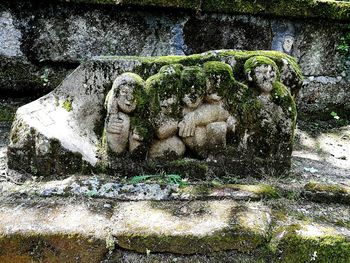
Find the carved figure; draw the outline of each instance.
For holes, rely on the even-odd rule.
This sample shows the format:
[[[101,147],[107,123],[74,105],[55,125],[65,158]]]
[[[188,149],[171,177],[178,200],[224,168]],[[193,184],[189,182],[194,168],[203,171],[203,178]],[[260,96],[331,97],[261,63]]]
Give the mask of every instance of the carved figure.
[[[107,116],[105,121],[106,141],[110,150],[118,155],[123,154],[129,145],[129,151],[132,152],[142,144],[143,138],[138,132],[137,129],[133,128],[131,124],[130,114],[135,111],[137,104],[136,94],[140,92],[144,87],[143,80],[137,75],[133,73],[124,73],[116,78],[111,89],[108,94],[105,101],[105,106],[107,110]]]
[[[178,130],[179,108],[179,101],[177,96],[180,83],[180,74],[183,67],[177,63],[173,65],[165,66],[160,69],[159,73],[151,77],[146,81],[146,85],[151,97],[151,104],[155,133],[156,138],[152,142],[149,153],[150,158],[155,158],[167,156],[180,157],[184,155],[186,149],[185,145],[177,135]]]
[[[257,90],[258,94],[250,103],[252,105],[259,105],[252,109],[249,116],[254,116],[251,124],[246,126],[250,131],[245,138],[247,143],[247,150],[253,149],[258,149],[258,154],[263,157],[271,157],[276,155],[276,153],[281,152],[280,158],[284,158],[282,152],[291,152],[292,146],[288,144],[284,145],[283,143],[279,144],[275,149],[276,144],[272,143],[276,140],[283,142],[286,136],[292,136],[294,127],[295,117],[295,104],[288,89],[278,80],[280,79],[278,68],[274,61],[265,57],[261,57],[257,56],[246,61],[245,67],[247,78]],[[290,142],[293,140],[286,140]]]
[[[194,96],[192,93],[192,85],[190,89],[191,93],[185,95],[183,99],[185,106],[183,110],[183,118],[179,125],[179,134],[183,139],[186,145],[202,157],[207,157],[208,153],[212,153],[218,149],[222,149],[226,147],[226,138],[228,130],[234,132],[236,120],[224,107],[223,98],[219,95],[218,91],[220,87],[220,73],[218,73],[218,79],[206,78],[204,85],[205,92],[204,96]],[[232,71],[230,67],[224,63],[218,62],[214,62],[220,66],[225,65]],[[201,94],[203,90],[200,89],[196,91]],[[210,62],[209,62],[203,67],[210,66]],[[196,99],[190,100],[191,96]]]

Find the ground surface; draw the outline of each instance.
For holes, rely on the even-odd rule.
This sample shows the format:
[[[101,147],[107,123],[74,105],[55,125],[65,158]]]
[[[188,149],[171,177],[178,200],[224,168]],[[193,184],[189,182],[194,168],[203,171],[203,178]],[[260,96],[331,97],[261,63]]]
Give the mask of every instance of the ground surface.
[[[337,128],[328,123],[299,121],[295,150],[293,154],[293,167],[290,175],[277,175],[273,178],[256,179],[252,178],[215,180],[203,183],[183,181],[174,184],[165,177],[153,178],[147,182],[127,180],[117,182],[109,177],[73,175],[64,180],[44,182],[38,177],[22,184],[6,174],[6,146],[9,141],[10,121],[0,122],[0,234],[0,262],[52,262],[233,262],[249,262],[261,260],[265,262],[349,262],[350,257],[350,127],[333,121]],[[306,244],[299,248],[292,240]],[[23,101],[13,103],[6,101],[10,105],[20,105]]]

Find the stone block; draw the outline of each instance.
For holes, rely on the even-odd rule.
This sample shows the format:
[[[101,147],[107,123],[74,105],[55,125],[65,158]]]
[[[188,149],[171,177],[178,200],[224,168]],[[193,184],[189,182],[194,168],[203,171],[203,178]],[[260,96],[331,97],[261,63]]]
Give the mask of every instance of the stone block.
[[[222,50],[189,56],[145,57],[100,57],[82,64],[51,93],[18,109],[11,133],[11,143],[8,149],[8,164],[10,169],[43,176],[64,175],[80,172],[88,173],[97,172],[126,176],[144,174],[185,172],[187,176],[203,178],[207,172],[214,172],[217,176],[236,175],[261,175],[287,172],[290,167],[296,116],[294,97],[300,88],[302,77],[294,59],[282,53],[269,51],[255,51],[249,52]],[[190,164],[195,169],[181,169]]]

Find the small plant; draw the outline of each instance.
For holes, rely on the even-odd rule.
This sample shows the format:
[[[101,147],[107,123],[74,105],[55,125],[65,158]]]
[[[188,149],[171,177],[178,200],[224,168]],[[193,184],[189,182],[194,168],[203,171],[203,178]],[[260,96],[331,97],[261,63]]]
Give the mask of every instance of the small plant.
[[[115,247],[115,241],[113,236],[111,236],[113,235],[109,233],[107,236],[105,242],[106,240],[106,247],[108,250],[109,254],[110,254],[114,251]]]
[[[339,120],[340,118],[336,112],[332,111],[330,114],[334,119]]]
[[[71,101],[67,99],[67,100],[64,101],[62,107],[69,112],[73,110],[72,103]]]
[[[31,164],[30,169],[31,173],[34,175],[38,174],[38,168],[36,166],[32,165]]]
[[[49,78],[50,70],[46,68],[45,68],[43,73],[40,77],[41,81],[43,82],[43,86],[47,86],[49,82]]]
[[[348,25],[347,30],[342,37],[341,36],[340,42],[337,48],[340,54],[347,56],[350,52],[350,25]]]

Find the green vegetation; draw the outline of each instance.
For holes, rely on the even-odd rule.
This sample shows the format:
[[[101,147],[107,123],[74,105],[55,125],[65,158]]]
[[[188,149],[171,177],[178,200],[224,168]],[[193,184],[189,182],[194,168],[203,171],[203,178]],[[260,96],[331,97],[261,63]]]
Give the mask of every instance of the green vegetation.
[[[13,121],[15,114],[15,109],[9,106],[4,105],[0,105],[0,122],[9,122]]]
[[[42,74],[41,76],[40,74],[40,78],[43,83],[43,86],[47,86],[49,82],[49,78],[50,70],[46,68],[45,68],[43,73]]]
[[[72,103],[71,101],[67,99],[67,100],[64,101],[62,107],[69,112],[73,110]]]
[[[350,188],[344,186],[332,184],[322,184],[310,182],[311,183],[306,184],[304,188],[306,191],[319,192],[327,192],[334,195],[340,194],[341,195],[346,194],[350,195]]]
[[[274,244],[274,240],[270,245],[271,249],[276,253],[281,260],[280,262],[290,263],[295,262],[325,262],[323,263],[332,262],[336,262],[345,263],[350,261],[350,242],[347,241],[345,236],[341,236],[333,232],[334,230],[330,228],[329,229],[318,225],[309,225],[306,223],[301,223],[279,228],[274,235],[276,237],[281,237],[281,239],[277,241],[278,245]],[[310,232],[314,228],[314,233]]]
[[[131,184],[146,183],[157,183],[161,185],[178,185],[181,187],[183,187],[187,185],[187,181],[184,180],[180,175],[176,174],[160,174],[156,175],[145,175],[135,176],[131,178],[131,179],[127,182]]]
[[[344,31],[344,35],[341,37],[340,42],[338,46],[338,50],[341,54],[345,56],[349,54],[350,52],[350,25],[348,25],[345,32]]]

